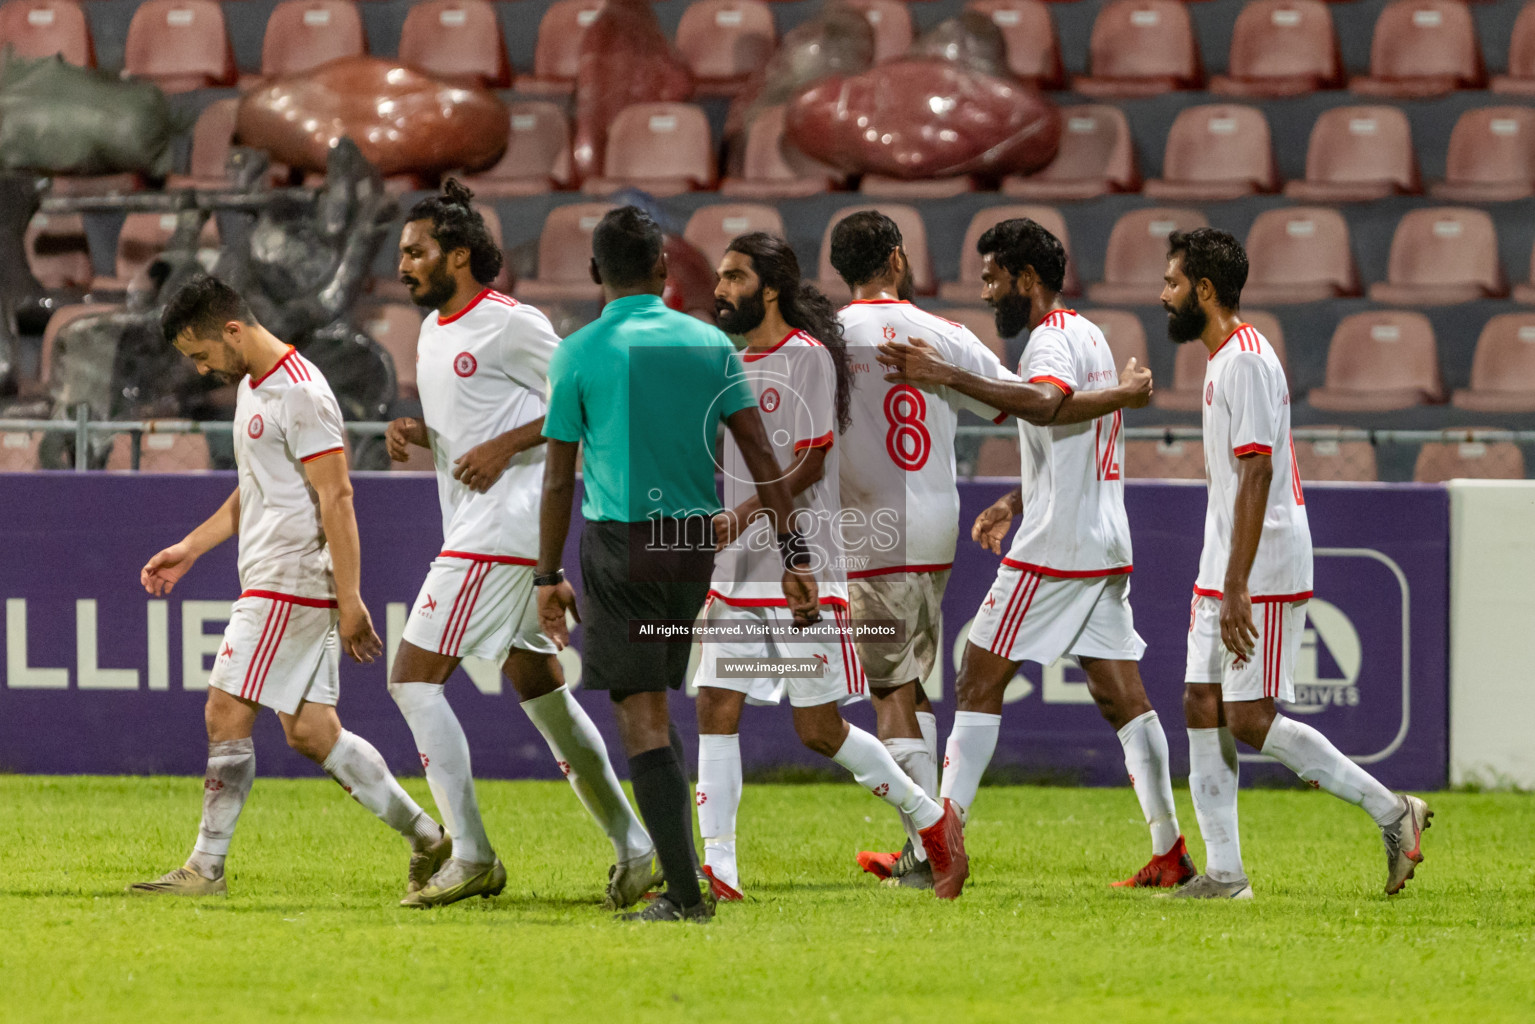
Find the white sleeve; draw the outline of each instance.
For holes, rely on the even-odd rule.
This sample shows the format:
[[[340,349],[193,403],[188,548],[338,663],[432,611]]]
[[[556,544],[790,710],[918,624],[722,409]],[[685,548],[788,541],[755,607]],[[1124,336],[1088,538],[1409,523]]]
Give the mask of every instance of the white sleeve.
[[[836,375],[832,357],[824,347],[796,348],[790,352],[790,377],[797,395],[793,420],[794,439],[793,450],[796,455],[807,448],[830,448],[834,442],[836,431]]]
[[[1055,386],[1068,396],[1075,392],[1081,384],[1076,360],[1065,332],[1053,327],[1042,327],[1034,332],[1026,347],[1020,368],[1020,376],[1029,383],[1047,383]]]
[[[1271,455],[1276,440],[1280,413],[1276,390],[1272,385],[1269,368],[1260,355],[1253,353],[1241,353],[1233,357],[1221,383],[1230,423],[1229,443],[1236,457],[1252,454]]]
[[[328,386],[323,381],[311,380],[296,385],[284,393],[282,407],[287,422],[283,424],[285,440],[289,453],[302,462],[308,462],[327,454],[344,450],[343,421],[339,406]]]
[[[1016,382],[1020,378],[1004,366],[992,351],[969,328],[963,328],[953,337],[941,337],[937,346],[947,362],[978,376],[989,379]],[[967,410],[996,423],[1001,423],[1008,415],[980,401],[949,388],[939,388],[938,394],[956,410]]]
[[[544,415],[548,407],[549,375],[550,362],[560,341],[551,324],[541,312],[531,307],[521,306],[509,317],[501,341],[501,369],[509,379],[530,393],[523,407],[528,413],[521,422],[527,422]]]

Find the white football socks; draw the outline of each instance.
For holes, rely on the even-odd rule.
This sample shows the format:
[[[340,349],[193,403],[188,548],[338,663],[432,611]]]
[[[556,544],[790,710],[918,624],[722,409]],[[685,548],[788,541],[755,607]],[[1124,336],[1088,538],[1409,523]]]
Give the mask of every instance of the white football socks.
[[[321,767],[358,802],[403,836],[413,849],[422,849],[441,838],[442,829],[403,789],[390,771],[383,757],[370,742],[343,729]]]
[[[742,791],[742,766],[738,734],[700,734],[696,794],[698,820],[705,847],[704,862],[719,880],[736,889],[740,889],[736,849],[736,822]]]
[[[1180,833],[1176,815],[1170,776],[1167,741],[1157,713],[1153,710],[1139,716],[1117,731],[1124,753],[1126,769],[1151,833],[1153,856],[1159,856],[1171,850]]]
[[[1190,788],[1197,820],[1207,853],[1205,874],[1218,881],[1230,882],[1245,877],[1241,855],[1237,813],[1238,763],[1234,739],[1227,728],[1187,729],[1190,752]]]
[[[916,717],[924,743],[936,769],[938,761],[938,742],[939,738],[936,714],[932,712],[925,712],[917,711]],[[936,795],[936,791],[930,791],[930,795]]]
[[[837,763],[850,771],[858,782],[886,802],[912,818],[918,829],[926,829],[939,821],[943,814],[941,806],[925,793],[896,763],[884,746],[872,734],[850,725],[847,737],[833,757]]]
[[[613,770],[605,743],[594,724],[566,686],[562,685],[550,693],[522,702],[521,707],[542,735],[578,798],[612,842],[617,859],[621,862],[645,855],[654,849],[650,837],[628,801]]]
[[[1308,782],[1350,803],[1361,806],[1379,826],[1388,825],[1401,816],[1403,804],[1400,799],[1361,767],[1345,756],[1321,733],[1308,725],[1277,714],[1271,724],[1262,749],[1263,753],[1278,760]]]
[[[444,686],[425,682],[389,684],[389,690],[413,734],[433,796],[446,829],[453,837],[453,857],[472,864],[491,863],[495,856],[481,820],[471,770],[469,747],[460,723],[446,699]]]
[[[913,738],[893,738],[882,741],[894,761],[930,798],[937,798],[937,768],[924,740]],[[915,822],[903,813],[900,818],[911,842],[914,854],[919,861],[927,858]]]
[[[224,864],[240,813],[251,789],[255,775],[255,759],[253,741],[248,737],[235,740],[210,742],[204,785],[204,804],[201,822],[193,853],[185,864],[204,877],[214,881],[222,876]]]
[[[977,793],[982,776],[994,753],[999,733],[1001,716],[980,712],[958,711],[946,746],[940,796],[951,800],[956,804],[962,818],[966,817]]]

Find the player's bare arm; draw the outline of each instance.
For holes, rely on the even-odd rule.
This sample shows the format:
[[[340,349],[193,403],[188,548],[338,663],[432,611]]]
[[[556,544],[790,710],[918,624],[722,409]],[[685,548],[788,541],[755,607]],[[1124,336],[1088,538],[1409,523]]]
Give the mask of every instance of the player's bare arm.
[[[386,445],[390,457],[393,461],[402,462],[409,460],[409,446],[429,448],[430,442],[426,424],[424,419],[413,417],[401,417],[390,422],[385,435]]]
[[[1113,388],[1088,391],[1075,391],[1062,402],[1051,425],[1062,426],[1090,421],[1124,408],[1142,408],[1148,404],[1153,394],[1153,381],[1150,369],[1138,365],[1136,358],[1131,357],[1119,375],[1119,383]]]
[[[935,348],[921,338],[908,337],[907,342],[887,342],[880,345],[878,362],[894,371],[885,375],[886,382],[932,387],[946,387],[975,399],[1003,413],[1015,416],[1035,425],[1048,425],[1053,422],[1065,397],[1063,390],[1051,385],[997,380],[981,376],[947,362]]]
[[[1021,486],[1005,494],[978,515],[972,528],[972,539],[994,554],[1002,555],[1002,541],[1011,527],[1012,520],[1022,512]]]
[[[1272,474],[1271,456],[1260,453],[1251,453],[1238,459],[1238,487],[1234,502],[1232,536],[1220,616],[1222,640],[1227,649],[1243,660],[1253,654],[1258,634],[1253,621],[1248,579],[1258,549]]]
[[[384,650],[360,594],[360,544],[353,503],[353,493],[344,452],[333,452],[305,463],[306,477],[318,496],[322,526],[331,555],[340,620],[338,629],[343,652],[359,663],[370,663]]]
[[[717,549],[723,549],[733,543],[753,518],[763,515],[764,510],[759,496],[755,495],[733,509],[724,510],[715,517],[714,523],[717,541]],[[799,453],[786,478],[791,496],[796,496],[824,478],[826,448],[806,448]]]
[[[485,492],[498,481],[511,461],[520,453],[545,442],[542,432],[544,417],[540,417],[475,446],[455,460],[454,478],[477,492]]]
[[[726,419],[726,423],[756,484],[758,497],[765,513],[770,515],[775,533],[785,533],[789,528],[793,506],[789,487],[776,460],[757,409],[753,406],[738,411]],[[808,571],[786,568],[782,580],[783,591],[797,627],[803,627],[819,620],[819,594],[815,579]]]
[[[573,504],[575,474],[579,443],[549,439],[540,511],[540,547],[536,574],[541,575],[553,574],[561,567]],[[537,605],[541,628],[562,650],[569,644],[567,612],[580,621],[573,589],[567,580],[555,585],[537,587]]]
[[[238,532],[240,507],[238,487],[216,512],[179,542],[155,554],[141,570],[141,583],[152,596],[167,596],[201,555],[227,540]]]

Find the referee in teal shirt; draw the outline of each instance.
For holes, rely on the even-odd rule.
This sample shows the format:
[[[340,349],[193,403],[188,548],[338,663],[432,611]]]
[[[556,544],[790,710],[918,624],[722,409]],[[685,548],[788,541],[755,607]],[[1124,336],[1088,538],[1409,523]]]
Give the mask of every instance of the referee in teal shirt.
[[[548,408],[543,430],[548,446],[540,525],[540,553],[536,579],[541,626],[562,648],[569,640],[565,614],[577,604],[560,564],[570,521],[578,445],[585,447],[580,561],[584,595],[580,611],[585,630],[583,686],[608,690],[613,701],[639,810],[651,834],[667,884],[666,894],[629,919],[652,921],[707,919],[714,911],[700,893],[687,777],[669,717],[668,692],[684,683],[691,639],[631,640],[631,622],[695,619],[707,595],[715,548],[712,518],[721,508],[715,483],[717,426],[722,420],[733,434],[756,483],[764,511],[778,524],[789,524],[792,503],[734,346],[720,330],[665,306],[660,297],[667,277],[661,229],[646,212],[630,205],[607,213],[593,232],[592,274],[607,300],[600,319],[564,339],[550,362]],[[818,620],[818,596],[803,539],[780,529],[777,534],[784,561],[783,589],[797,625]]]

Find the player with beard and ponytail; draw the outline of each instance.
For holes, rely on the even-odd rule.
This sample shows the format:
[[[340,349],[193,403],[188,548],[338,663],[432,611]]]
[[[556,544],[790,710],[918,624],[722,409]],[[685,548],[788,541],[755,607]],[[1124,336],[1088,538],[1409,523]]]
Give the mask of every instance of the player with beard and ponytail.
[[[1087,675],[1089,691],[1123,746],[1126,767],[1152,837],[1152,860],[1138,872],[1115,886],[1175,887],[1195,876],[1176,818],[1165,733],[1145,694],[1137,665],[1146,645],[1136,633],[1128,597],[1132,547],[1123,498],[1122,408],[1144,406],[1151,395],[1150,373],[1131,359],[1120,376],[1100,329],[1059,302],[1067,258],[1061,242],[1032,219],[1002,221],[981,236],[977,248],[983,259],[983,297],[994,310],[999,334],[1030,332],[1016,383],[993,381],[942,361],[937,351],[917,340],[883,345],[880,360],[898,371],[892,379],[951,388],[1018,417],[1022,484],[978,516],[971,536],[997,555],[1015,516],[1023,518],[969,633],[956,688],[958,708],[946,752],[942,794],[967,812],[997,743],[1004,691],[1024,659],[1048,665],[1065,655],[1077,661]]]
[[[1307,782],[1365,810],[1381,830],[1388,866],[1386,894],[1399,892],[1422,859],[1421,835],[1433,814],[1419,797],[1395,794],[1339,751],[1316,729],[1278,713],[1274,702],[1295,700],[1294,673],[1312,590],[1312,542],[1290,428],[1290,394],[1283,368],[1267,339],[1240,318],[1239,301],[1248,274],[1248,258],[1238,241],[1226,232],[1207,228],[1171,235],[1162,301],[1168,313],[1168,334],[1173,343],[1201,342],[1210,353],[1203,392],[1203,435],[1209,493],[1202,552],[1190,615],[1184,703],[1190,746],[1190,789],[1208,857],[1206,871],[1176,895],[1193,898],[1252,898],[1253,892],[1242,864],[1237,819],[1238,765],[1234,741],[1238,739],[1283,763]]]
[[[736,850],[736,819],[742,788],[738,726],[744,704],[778,704],[787,693],[797,733],[806,746],[846,767],[859,783],[912,820],[931,864],[939,898],[957,898],[969,871],[954,813],[942,807],[900,767],[878,739],[843,720],[837,705],[864,695],[865,678],[850,634],[833,631],[823,639],[795,638],[787,632],[791,618],[778,585],[778,555],[751,476],[733,439],[727,436],[723,463],[726,510],[714,518],[719,553],[703,618],[707,627],[739,626],[748,638],[708,643],[696,675],[700,744],[696,799],[705,848],[705,872],[718,899],[741,899]],[[736,237],[721,261],[716,295],[719,327],[747,341],[742,357],[767,433],[793,499],[793,522],[808,544],[825,620],[848,627],[847,589],[840,521],[840,432],[848,426],[851,376],[840,324],[826,296],[802,281],[798,261],[786,242],[763,232]],[[813,658],[821,664],[817,677],[734,674],[725,659]],[[773,627],[776,635],[761,639],[757,627]]]
[[[445,683],[465,655],[496,660],[579,798],[613,843],[617,863],[609,870],[608,901],[613,910],[636,902],[658,878],[652,841],[619,787],[603,739],[565,684],[555,644],[539,626],[533,580],[540,535],[539,508],[545,462],[543,427],[548,366],[559,340],[544,313],[491,289],[503,259],[465,187],[449,178],[441,194],[419,201],[409,213],[399,244],[401,277],[415,303],[432,311],[423,322],[417,347],[417,376],[423,416],[391,422],[386,439],[392,459],[405,461],[409,444],[431,449],[436,470],[445,539],[415,602],[391,671],[389,688],[415,739],[431,790],[453,838],[452,858],[420,890],[406,895],[405,905],[431,906],[501,891],[507,876],[486,835],[477,804],[466,736],[445,695]]]

